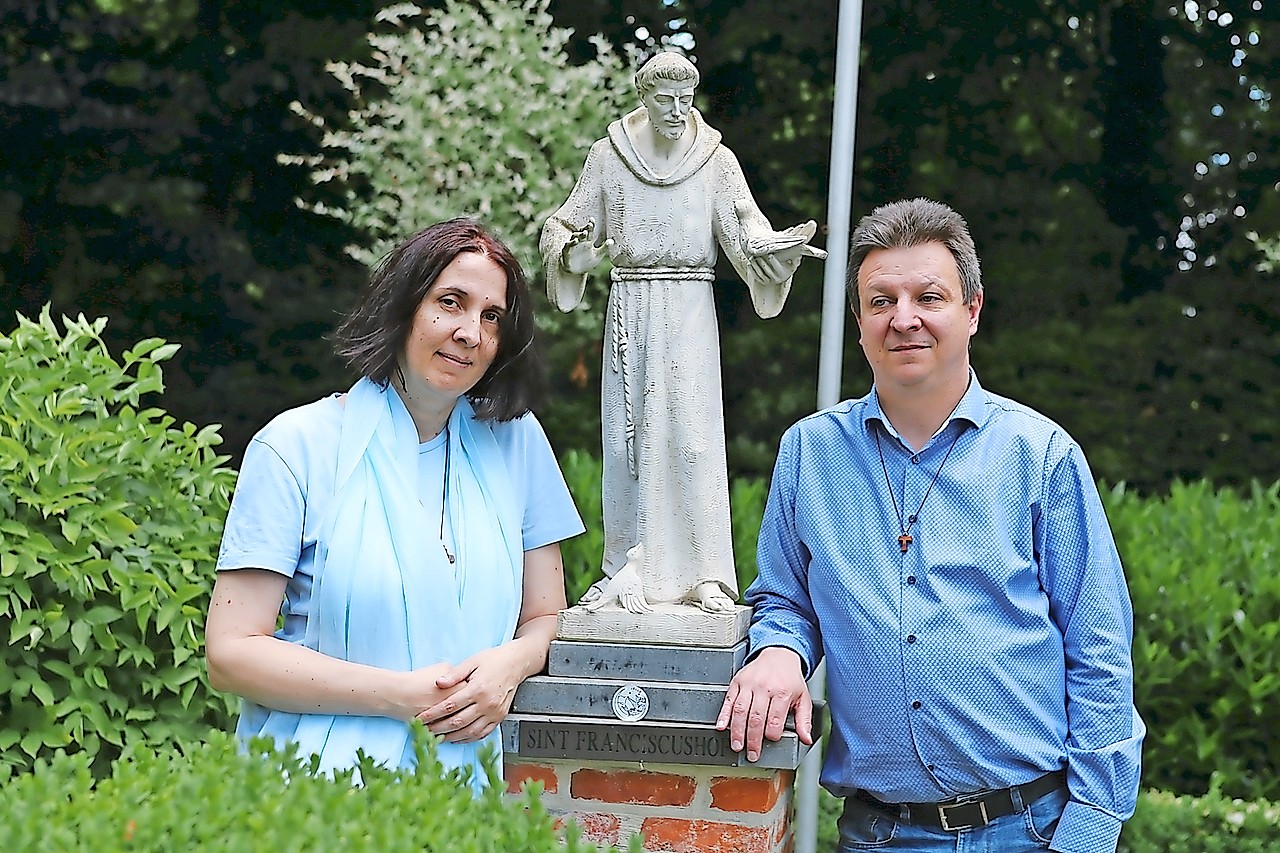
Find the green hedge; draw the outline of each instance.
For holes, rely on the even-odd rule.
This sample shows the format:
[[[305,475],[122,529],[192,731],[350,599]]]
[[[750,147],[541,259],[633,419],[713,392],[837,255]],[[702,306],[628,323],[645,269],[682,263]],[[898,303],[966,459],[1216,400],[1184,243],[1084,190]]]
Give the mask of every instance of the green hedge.
[[[216,553],[234,474],[212,450],[220,440],[215,427],[180,426],[158,408],[142,408],[147,397],[163,390],[160,366],[177,348],[157,339],[142,341],[116,362],[99,337],[107,321],[64,320],[65,334],[59,331],[45,309],[37,323],[20,317],[16,331],[0,337],[0,627],[0,778],[54,751],[85,751],[101,772],[127,739],[161,743],[201,736],[211,725],[226,726],[230,700],[209,690],[203,670],[202,631]]]
[[[240,755],[232,736],[216,732],[205,744],[188,747],[184,752],[130,747],[112,766],[110,775],[95,782],[86,754],[56,756],[0,787],[0,835],[6,850],[54,850],[66,853],[220,850],[272,853],[361,850],[454,853],[586,853],[597,848],[579,840],[576,825],[561,834],[532,789],[516,799],[506,797],[504,784],[491,768],[491,786],[477,798],[457,772],[444,775],[419,726],[417,771],[388,771],[367,764],[361,768],[362,786],[352,786],[348,773],[335,780],[312,774],[308,764],[289,754]]]
[[[1144,750],[1143,785],[1181,793],[1203,794],[1216,775],[1219,790],[1231,796],[1280,800],[1280,730],[1274,715],[1280,704],[1280,500],[1280,482],[1267,488],[1254,485],[1247,495],[1201,483],[1175,484],[1166,497],[1146,500],[1119,487],[1104,491],[1104,501],[1125,565],[1135,613],[1134,659],[1136,704],[1150,728]]]
[[[1265,800],[1247,801],[1224,797],[1215,791],[1200,797],[1181,796],[1153,790],[1142,793],[1133,818],[1123,828],[1119,850],[1123,853],[1266,853],[1280,850],[1280,805]]]

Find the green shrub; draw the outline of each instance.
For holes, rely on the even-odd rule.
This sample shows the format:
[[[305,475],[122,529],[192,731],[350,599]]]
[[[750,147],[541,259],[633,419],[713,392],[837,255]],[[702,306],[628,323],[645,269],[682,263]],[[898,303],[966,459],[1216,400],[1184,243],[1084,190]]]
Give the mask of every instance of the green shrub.
[[[378,29],[367,37],[373,50],[371,64],[337,62],[328,68],[355,101],[350,129],[325,127],[323,157],[281,156],[283,162],[311,165],[315,183],[337,181],[347,196],[342,207],[315,205],[312,209],[355,225],[372,240],[371,248],[349,247],[356,259],[371,265],[399,241],[432,222],[466,214],[481,218],[508,242],[530,274],[541,270],[538,240],[542,224],[568,197],[592,143],[604,135],[608,124],[638,105],[626,63],[603,37],[592,37],[595,57],[576,65],[566,52],[571,31],[555,25],[546,0],[447,0],[440,4],[395,3],[378,12]],[[607,277],[593,276],[588,306],[566,319],[546,310],[539,315],[540,327],[561,328],[566,323],[579,334],[599,335]],[[323,121],[299,103],[293,109],[323,127]]]
[[[591,584],[602,576],[601,568],[604,540],[602,526],[601,488],[602,468],[600,460],[577,450],[564,453],[558,461],[587,529],[582,535],[561,544],[569,602],[576,602]],[[752,478],[739,478],[732,481],[730,492],[732,534],[737,576],[741,592],[756,577],[756,544],[768,488],[768,481]]]
[[[1134,816],[1124,827],[1119,847],[1120,853],[1229,853],[1267,853],[1280,849],[1280,805],[1263,800],[1249,801],[1226,798],[1215,791],[1197,798],[1156,791],[1148,791],[1141,794]]]
[[[601,493],[602,467],[599,460],[581,451],[571,450],[561,456],[559,463],[578,510],[586,527],[586,533],[561,543],[569,604],[575,603],[602,574],[603,537]]]
[[[38,763],[33,772],[15,777],[0,790],[0,835],[7,850],[56,850],[64,853],[223,850],[270,853],[361,850],[456,853],[583,853],[597,849],[579,840],[576,827],[570,826],[563,841],[533,789],[512,800],[491,764],[491,786],[475,799],[457,771],[445,777],[419,726],[417,770],[389,771],[367,764],[361,768],[362,786],[352,786],[349,772],[333,780],[310,772],[312,764],[288,752],[265,756],[240,754],[231,735],[213,732],[207,744],[158,751],[132,745],[113,765],[109,776],[95,782],[86,755],[61,755]]]
[[[211,585],[212,568],[234,474],[212,450],[220,441],[215,427],[174,426],[173,419],[157,408],[139,408],[145,396],[162,391],[161,363],[178,348],[155,338],[140,342],[117,363],[99,338],[106,321],[64,320],[66,333],[61,335],[45,309],[37,323],[19,316],[19,327],[0,341],[0,641],[0,777],[54,751],[81,752],[100,771],[129,738],[161,744],[227,721],[228,701],[209,691],[204,674],[201,631]]]
[[[1280,702],[1280,535],[1280,482],[1267,488],[1255,485],[1247,497],[1200,482],[1174,485],[1166,498],[1143,499],[1119,487],[1104,491],[1104,501],[1125,566],[1135,613],[1135,702],[1150,728],[1144,750],[1143,784],[1180,793],[1203,794],[1216,773],[1222,791],[1234,797],[1280,799],[1280,732],[1273,715]]]

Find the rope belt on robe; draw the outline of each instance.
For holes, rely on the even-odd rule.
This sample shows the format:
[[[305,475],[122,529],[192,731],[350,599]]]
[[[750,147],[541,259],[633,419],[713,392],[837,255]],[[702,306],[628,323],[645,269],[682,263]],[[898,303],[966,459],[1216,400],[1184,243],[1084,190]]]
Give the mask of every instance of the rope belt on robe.
[[[629,473],[632,479],[638,479],[638,462],[635,447],[635,429],[629,351],[629,338],[623,314],[622,299],[615,298],[609,322],[609,338],[610,368],[621,375],[624,406],[624,434]],[[613,267],[610,272],[611,282],[698,281],[711,282],[715,280],[714,270],[710,268],[694,267]]]
[[[455,664],[479,651],[511,640],[519,614],[523,567],[522,520],[511,495],[503,488],[510,478],[490,424],[477,420],[466,397],[458,400],[448,422],[451,463],[443,495],[457,550],[454,566],[434,538],[439,525],[431,523],[418,497],[418,430],[398,394],[363,378],[347,395],[343,417],[332,510],[320,536],[304,645],[329,656],[391,670],[407,671],[444,661]],[[409,724],[385,717],[287,713],[272,710],[259,734],[298,745],[300,754],[317,754],[322,772],[354,766],[358,749],[386,767],[411,767],[416,761]],[[501,736],[497,730],[478,744],[439,743],[437,754],[445,768],[470,767],[476,789],[487,783],[479,761],[479,745],[490,742],[500,755]]]

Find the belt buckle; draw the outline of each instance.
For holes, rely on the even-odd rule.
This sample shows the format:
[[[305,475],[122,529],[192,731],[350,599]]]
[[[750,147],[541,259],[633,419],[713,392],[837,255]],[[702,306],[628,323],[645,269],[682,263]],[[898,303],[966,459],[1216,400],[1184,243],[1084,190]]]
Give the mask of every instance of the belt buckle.
[[[939,804],[938,811],[941,827],[948,831],[959,831],[979,826],[987,826],[990,822],[985,801],[979,798],[972,798],[968,799],[960,799],[954,802],[945,804]],[[963,824],[951,824],[948,818],[948,809],[967,805],[975,805],[979,808],[980,821]]]

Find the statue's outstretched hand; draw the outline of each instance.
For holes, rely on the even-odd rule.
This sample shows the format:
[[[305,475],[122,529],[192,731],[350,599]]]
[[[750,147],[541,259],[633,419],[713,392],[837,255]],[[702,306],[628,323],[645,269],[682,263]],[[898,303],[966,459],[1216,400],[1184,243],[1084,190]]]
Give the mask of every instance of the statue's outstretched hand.
[[[781,283],[793,276],[803,257],[826,258],[826,252],[813,246],[808,243],[816,234],[817,226],[813,219],[777,232],[743,199],[734,203],[740,224],[739,240],[742,251],[756,276],[767,281]]]
[[[596,242],[596,221],[592,219],[580,228],[570,227],[567,241],[562,253],[562,263],[566,270],[575,275],[583,275],[595,267],[606,254],[610,252],[614,244],[611,237],[598,244]]]

